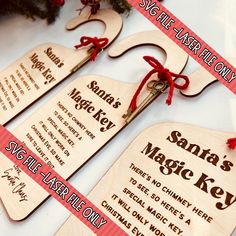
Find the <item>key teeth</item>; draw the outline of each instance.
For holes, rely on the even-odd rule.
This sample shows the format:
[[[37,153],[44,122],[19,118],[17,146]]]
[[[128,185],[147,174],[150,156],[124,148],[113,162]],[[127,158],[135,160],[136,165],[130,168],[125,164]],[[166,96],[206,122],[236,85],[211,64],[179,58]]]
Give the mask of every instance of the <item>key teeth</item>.
[[[126,119],[131,116],[132,112],[133,113],[131,109],[130,108],[128,109],[126,114],[123,114],[122,118],[125,119]]]

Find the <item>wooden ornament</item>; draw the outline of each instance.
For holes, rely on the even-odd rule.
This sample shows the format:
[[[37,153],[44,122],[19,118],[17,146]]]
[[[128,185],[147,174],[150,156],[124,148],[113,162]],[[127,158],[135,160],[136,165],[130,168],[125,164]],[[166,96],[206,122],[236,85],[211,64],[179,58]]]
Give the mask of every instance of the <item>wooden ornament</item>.
[[[0,200],[0,216],[4,210],[2,204]]]
[[[127,110],[132,97],[140,83],[133,84],[116,81],[105,77],[92,75],[79,78],[64,89],[16,129],[13,133],[18,139],[22,141],[36,154],[64,178],[67,179],[74,173],[126,125],[125,121],[122,117]],[[0,193],[2,201],[9,216],[12,220],[17,221],[23,220],[28,216],[41,204],[49,197],[48,193],[44,190],[27,175],[12,164],[12,162],[1,154],[0,157],[0,177],[1,189]],[[155,42],[156,47],[163,46],[167,56],[166,63],[172,71],[179,73],[184,67],[188,57],[186,53],[173,43],[166,37],[161,36],[163,33],[159,31],[151,32],[147,31],[145,41],[140,41],[140,44],[148,44],[153,41],[152,36],[160,40]],[[8,176],[18,177],[16,182],[13,186],[9,183]],[[20,184],[24,185],[21,194],[12,190]],[[148,90],[144,89],[141,94],[141,98],[149,94]],[[169,43],[162,41],[168,39]]]
[[[181,49],[176,47],[176,44],[173,44],[173,43],[165,34],[157,33],[157,30],[146,32],[140,32],[132,35],[114,45],[109,49],[108,54],[110,57],[115,58],[119,57],[128,51],[140,45],[152,45],[156,46],[157,45],[164,50],[167,55],[171,55],[171,58],[167,58],[169,59],[165,62],[165,68],[173,68],[173,72],[177,71],[181,72],[184,67],[182,63],[184,60],[186,64],[189,56]],[[174,63],[175,64],[176,64],[174,69],[173,67]],[[180,59],[180,63],[175,63],[179,61]],[[179,58],[180,54],[182,56]]]
[[[202,67],[198,69],[193,73],[189,76],[190,81],[190,85],[189,86],[186,90],[182,91],[181,90],[181,94],[187,97],[193,97],[198,95],[202,93],[207,87],[216,82],[218,82],[219,81],[204,68]],[[236,58],[229,58],[228,60],[232,65],[236,66]]]
[[[65,48],[64,46],[50,43],[46,43],[38,46],[12,64],[0,73],[1,77],[0,84],[0,124],[4,125],[11,120],[38,99],[62,81],[68,76],[77,70],[89,61],[90,57],[88,53],[92,46],[84,47],[78,50],[72,48]],[[107,9],[105,10],[101,10],[98,14],[91,16],[89,20],[80,21],[80,25],[88,21],[95,20],[101,21],[105,24],[106,29],[102,37],[110,39],[108,44],[111,44],[120,32],[122,27],[122,19],[119,14],[112,10]]]
[[[164,236],[179,235],[183,236],[196,235],[207,236],[211,235],[218,236],[229,236],[233,231],[236,225],[235,217],[236,213],[236,187],[235,183],[236,173],[236,165],[235,152],[230,151],[225,144],[225,140],[233,135],[230,133],[225,133],[180,123],[161,123],[144,131],[134,140],[117,161],[89,194],[88,199],[93,202],[96,206],[122,228],[129,235],[159,235]],[[55,235],[62,236],[68,235],[73,236],[78,235],[83,236],[96,235],[84,226],[75,216],[71,216]]]
[[[231,117],[231,121],[233,126],[233,130],[236,131],[236,99],[232,99],[231,101],[230,99],[230,105]]]
[[[79,9],[79,14],[68,22],[66,25],[66,29],[68,30],[72,30],[79,26],[80,25],[85,21],[87,21],[94,15],[91,15],[91,8],[90,6],[86,6],[82,9]],[[100,10],[97,12],[101,11],[103,10]]]

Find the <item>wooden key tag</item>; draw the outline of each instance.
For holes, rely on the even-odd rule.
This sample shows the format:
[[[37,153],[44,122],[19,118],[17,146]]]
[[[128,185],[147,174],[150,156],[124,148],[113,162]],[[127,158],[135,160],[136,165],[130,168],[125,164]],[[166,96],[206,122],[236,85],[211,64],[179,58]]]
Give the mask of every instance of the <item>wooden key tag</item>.
[[[235,183],[236,173],[236,165],[235,152],[227,148],[225,142],[232,134],[207,129],[180,123],[162,123],[145,130],[134,140],[112,167],[89,194],[88,199],[117,224],[129,235],[149,235],[172,236],[179,235],[183,236],[196,235],[207,236],[211,235],[218,236],[229,236],[233,231],[236,225],[235,219],[236,211],[236,187]],[[56,236],[63,236],[67,235],[74,236],[78,235],[83,236],[96,235],[74,216],[70,216],[64,224],[56,234]]]
[[[215,77],[208,72],[205,68],[202,67],[198,69],[193,73],[189,76],[190,82],[191,80],[190,84],[186,90],[181,91],[181,94],[187,97],[192,97],[196,96],[200,94],[208,87],[218,81]],[[229,58],[228,60],[232,65],[236,66],[236,58]]]
[[[140,83],[127,83],[118,81],[102,76],[91,75],[77,79],[70,84],[22,124],[12,132],[18,139],[22,141],[36,154],[64,178],[67,179],[72,175],[110,140],[127,125],[125,121],[122,117],[126,112],[133,94],[138,87]],[[36,183],[27,175],[5,157],[0,154],[0,179],[1,189],[0,193],[2,201],[10,218],[15,221],[23,220],[28,216],[48,198],[49,194]],[[130,47],[147,44],[153,44],[164,49],[167,56],[166,63],[172,71],[179,73],[184,67],[188,58],[187,54],[169,39],[161,31],[149,31],[136,34],[127,40],[131,43],[127,44],[120,43],[111,50],[111,53],[115,51],[119,54]],[[141,96],[147,96],[149,90],[143,89]],[[16,178],[14,185],[8,181],[11,177]],[[45,179],[46,184],[55,184],[55,182]],[[18,190],[20,185],[20,191],[12,191],[15,189]],[[11,147],[17,151],[17,147]]]
[[[91,50],[94,50],[92,45],[88,45],[87,47],[83,47],[77,50],[72,48],[65,48],[64,46],[51,43],[46,43],[36,47],[8,67],[0,73],[0,124],[4,125],[10,121],[34,102],[62,81],[68,76],[77,70],[90,60]],[[89,21],[93,21],[95,20],[103,22],[106,28],[102,38],[107,38],[109,42],[104,48],[111,44],[120,32],[122,27],[122,19],[120,15],[114,11],[109,9],[105,9],[99,11],[96,15],[92,15],[89,19],[82,19],[77,26]]]

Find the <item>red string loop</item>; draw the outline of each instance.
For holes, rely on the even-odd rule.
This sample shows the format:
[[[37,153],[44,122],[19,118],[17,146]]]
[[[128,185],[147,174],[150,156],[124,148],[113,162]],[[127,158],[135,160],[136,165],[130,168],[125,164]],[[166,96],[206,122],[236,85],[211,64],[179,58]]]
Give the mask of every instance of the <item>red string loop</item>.
[[[236,147],[236,137],[234,138],[228,139],[227,144],[230,149],[235,149]]]
[[[189,85],[189,79],[187,76],[179,74],[174,74],[176,73],[171,72],[161,64],[158,60],[153,57],[149,56],[143,56],[144,60],[152,66],[153,68],[145,77],[140,84],[131,101],[129,108],[132,112],[137,109],[137,99],[143,87],[153,74],[157,73],[160,80],[167,81],[170,87],[168,96],[166,102],[169,105],[171,105],[174,91],[174,87],[175,88],[183,90],[186,89]],[[172,78],[173,76],[176,80],[177,78],[181,78],[185,81],[184,82],[183,84],[177,84]]]
[[[108,38],[100,38],[94,37],[82,36],[80,40],[80,44],[76,45],[75,46],[76,49],[93,44],[93,52],[90,57],[90,60],[94,61],[96,58],[99,52],[107,45],[109,41]]]

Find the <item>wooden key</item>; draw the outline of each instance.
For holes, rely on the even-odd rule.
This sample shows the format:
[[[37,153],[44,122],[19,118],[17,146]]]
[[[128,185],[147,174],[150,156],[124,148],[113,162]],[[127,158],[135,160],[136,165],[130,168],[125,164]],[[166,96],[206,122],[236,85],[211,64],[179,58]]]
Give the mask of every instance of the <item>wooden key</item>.
[[[77,71],[82,65],[89,61],[92,54],[94,50],[93,48],[90,48],[87,53],[87,56],[81,61],[73,68],[72,67],[71,73],[73,73]],[[96,55],[98,55],[104,50],[100,50],[100,52]]]

